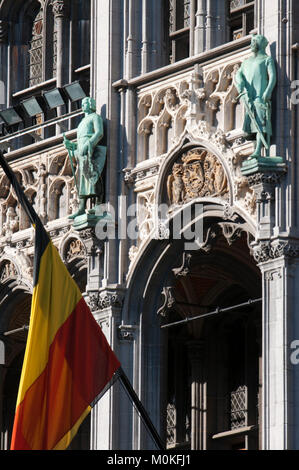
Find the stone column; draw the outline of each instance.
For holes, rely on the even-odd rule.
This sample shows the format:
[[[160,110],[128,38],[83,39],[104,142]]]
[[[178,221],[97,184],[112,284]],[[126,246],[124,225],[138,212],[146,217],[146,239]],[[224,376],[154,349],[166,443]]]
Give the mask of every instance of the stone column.
[[[66,14],[66,0],[54,0],[52,4],[54,19],[56,23],[57,35],[57,86],[60,87],[63,85],[63,71],[65,67],[64,58],[64,49],[66,45],[63,40],[64,35],[63,34],[64,19]]]
[[[256,195],[258,206],[257,214],[258,222],[258,229],[256,239],[252,245],[253,255],[262,273],[263,300],[262,337],[263,366],[262,375],[262,449],[269,450],[298,449],[299,419],[299,370],[294,349],[299,341],[299,326],[298,315],[299,293],[299,240],[292,238],[286,233],[281,230],[281,213],[280,200],[277,196],[285,180],[282,176],[284,169],[279,163],[271,172],[269,167],[248,176],[249,183]]]
[[[61,88],[64,84],[64,71],[69,69],[65,67],[66,61],[66,56],[65,51],[68,46],[64,40],[64,26],[66,11],[66,0],[54,0],[52,4],[54,19],[56,23],[57,37],[57,61],[56,84],[57,88]],[[61,116],[63,113],[63,108],[58,106],[57,111],[57,116]],[[62,132],[62,127],[57,123],[56,129],[56,133],[59,134]]]
[[[0,20],[0,61],[1,65],[0,72],[0,105],[3,105],[7,103],[7,89],[10,87],[5,88],[5,83],[8,82],[8,76],[9,78],[8,69],[9,71],[8,64],[7,44],[8,32],[8,22],[5,20]]]
[[[91,450],[110,450],[119,448],[119,420],[118,409],[120,402],[119,391],[119,383],[115,382],[105,393],[91,411]],[[121,304],[115,297],[106,295],[106,298],[98,298],[98,301],[91,306],[92,313],[99,324],[108,341],[116,355],[120,357],[116,332],[120,319]],[[99,363],[99,368],[102,366]]]
[[[299,279],[299,245],[295,246],[288,242],[281,241],[275,246],[265,246],[255,256],[262,260],[259,264],[263,277],[263,383],[262,406],[262,445],[264,450],[293,450],[299,448],[298,438],[299,416],[299,370],[293,348],[299,339],[298,305],[299,301],[298,283]]]
[[[149,20],[148,15],[149,11],[148,0],[142,0],[142,40],[141,63],[141,73],[145,73],[149,71],[149,63],[150,59],[148,58],[150,57],[149,48],[150,44],[149,43]]]
[[[206,0],[198,0],[198,4],[196,14],[196,20],[194,34],[194,55],[198,54],[202,52],[206,49],[205,38],[205,33],[206,27],[205,29],[206,17]]]
[[[191,0],[190,3],[190,45],[189,49],[190,53],[190,57],[194,55],[194,41],[195,23],[196,3],[197,3],[196,0]]]
[[[189,352],[189,356],[191,364],[191,450],[205,450],[207,445],[206,440],[206,436],[207,404],[207,385],[204,360],[204,343],[201,341],[193,341],[188,344]]]

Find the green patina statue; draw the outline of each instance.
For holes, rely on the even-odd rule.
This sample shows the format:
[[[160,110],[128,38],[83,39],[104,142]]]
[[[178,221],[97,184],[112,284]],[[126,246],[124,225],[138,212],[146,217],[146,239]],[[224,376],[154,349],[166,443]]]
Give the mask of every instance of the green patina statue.
[[[243,62],[235,77],[235,84],[246,111],[243,129],[248,135],[256,134],[256,144],[254,153],[249,158],[260,158],[263,146],[266,152],[266,156],[269,156],[270,145],[270,141],[272,133],[271,116],[271,98],[273,90],[276,84],[276,70],[274,61],[272,57],[267,55],[265,51],[268,44],[267,39],[261,35],[253,35],[251,43],[251,49],[254,55]]]
[[[85,97],[82,102],[82,109],[85,115],[78,127],[77,132],[77,143],[72,142],[64,137],[64,144],[68,151],[79,199],[79,209],[76,213],[69,216],[70,219],[74,219],[79,216],[85,214],[87,198],[96,198],[100,204],[103,193],[103,185],[101,176],[106,160],[106,147],[97,145],[103,137],[103,121],[100,115],[96,114],[96,103],[94,99],[90,97]],[[74,161],[78,162],[79,170],[79,181],[77,180],[74,168]]]

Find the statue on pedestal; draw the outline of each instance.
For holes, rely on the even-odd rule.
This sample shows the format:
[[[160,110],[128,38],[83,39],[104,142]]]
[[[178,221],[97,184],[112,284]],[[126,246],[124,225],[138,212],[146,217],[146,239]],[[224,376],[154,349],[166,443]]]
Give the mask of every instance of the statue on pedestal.
[[[68,151],[79,199],[79,208],[77,212],[69,216],[70,219],[74,219],[85,214],[87,199],[94,198],[101,204],[103,195],[103,185],[101,176],[106,160],[106,147],[97,145],[103,137],[103,121],[101,116],[96,113],[96,103],[94,99],[90,97],[85,97],[82,102],[82,109],[85,115],[78,127],[77,132],[77,143],[70,141],[64,136],[64,145]],[[77,180],[74,168],[74,162],[77,162],[79,169],[79,178]]]
[[[276,69],[274,61],[272,57],[266,54],[265,50],[268,44],[267,39],[261,35],[253,35],[251,43],[251,49],[254,55],[243,62],[235,77],[235,84],[246,110],[245,119],[243,129],[247,134],[256,135],[256,144],[254,153],[249,158],[257,158],[261,157],[262,149],[264,146],[266,155],[269,156],[270,145],[270,141],[272,133],[271,116],[271,98],[273,90],[276,84]]]

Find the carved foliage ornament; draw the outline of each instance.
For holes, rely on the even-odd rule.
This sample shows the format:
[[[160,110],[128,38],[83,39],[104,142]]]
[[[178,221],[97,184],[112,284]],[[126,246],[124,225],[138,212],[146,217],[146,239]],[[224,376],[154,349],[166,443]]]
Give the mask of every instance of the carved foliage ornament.
[[[204,149],[193,149],[182,155],[181,159],[173,165],[171,172],[167,180],[167,190],[169,199],[172,204],[182,204],[199,197],[207,197],[211,196],[216,197],[228,197],[228,183],[226,174],[222,165],[216,156]]]

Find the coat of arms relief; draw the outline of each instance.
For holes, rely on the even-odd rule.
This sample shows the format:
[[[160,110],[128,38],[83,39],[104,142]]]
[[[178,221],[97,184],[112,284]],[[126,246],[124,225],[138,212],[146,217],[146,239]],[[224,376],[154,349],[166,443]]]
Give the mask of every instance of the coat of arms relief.
[[[170,203],[175,205],[182,204],[199,197],[221,197],[227,200],[229,193],[227,176],[224,169],[218,158],[213,154],[205,149],[200,149],[196,148],[189,151],[183,154],[178,161],[174,163],[170,174],[167,180],[167,192]]]

